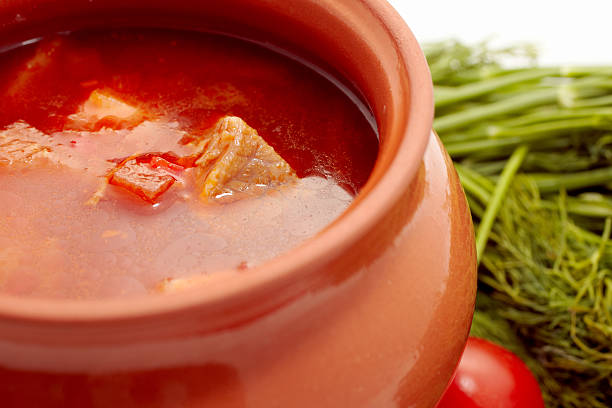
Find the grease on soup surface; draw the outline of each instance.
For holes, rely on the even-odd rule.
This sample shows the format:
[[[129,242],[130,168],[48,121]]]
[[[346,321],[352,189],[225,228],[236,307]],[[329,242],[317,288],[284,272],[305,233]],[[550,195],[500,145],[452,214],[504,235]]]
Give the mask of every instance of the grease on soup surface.
[[[353,101],[324,77],[294,61],[253,44],[214,35],[167,31],[123,31],[107,32],[79,32],[40,40],[36,43],[0,54],[0,165],[0,292],[10,295],[80,299],[103,298],[180,290],[220,269],[248,273],[249,268],[290,249],[322,230],[345,210],[366,181],[379,150],[375,130]]]

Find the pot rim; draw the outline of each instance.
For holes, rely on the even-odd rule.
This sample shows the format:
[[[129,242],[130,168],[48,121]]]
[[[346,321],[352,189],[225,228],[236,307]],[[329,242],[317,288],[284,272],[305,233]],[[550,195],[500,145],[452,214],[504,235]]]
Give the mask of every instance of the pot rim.
[[[317,264],[331,259],[372,230],[382,218],[401,197],[408,187],[421,162],[432,128],[434,108],[433,99],[433,87],[428,66],[419,44],[405,22],[393,7],[384,0],[360,0],[388,32],[389,40],[395,48],[402,66],[401,71],[406,73],[410,84],[404,105],[408,107],[408,112],[394,136],[401,139],[393,158],[382,177],[375,183],[370,179],[356,201],[342,216],[316,235],[302,244],[270,260],[250,269],[248,274],[241,274],[235,279],[222,280],[213,286],[201,285],[180,293],[156,296],[148,295],[122,299],[76,300],[37,299],[19,298],[0,294],[0,319],[15,321],[46,322],[52,323],[73,322],[94,323],[100,321],[122,321],[155,316],[195,308],[217,307],[227,301],[288,279],[299,279],[302,271],[310,270]],[[381,165],[378,160],[374,170]],[[218,274],[230,273],[218,270]]]

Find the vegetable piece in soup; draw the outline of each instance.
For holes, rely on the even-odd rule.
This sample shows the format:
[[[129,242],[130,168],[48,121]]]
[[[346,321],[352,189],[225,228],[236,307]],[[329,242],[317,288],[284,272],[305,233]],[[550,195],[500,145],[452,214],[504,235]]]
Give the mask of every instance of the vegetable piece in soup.
[[[151,164],[157,162],[152,159],[165,160],[155,156],[147,161],[139,161],[138,158],[130,158],[120,163],[109,179],[109,183],[123,188],[135,194],[146,201],[150,202],[154,202],[173,185],[176,180],[175,177],[162,167]]]

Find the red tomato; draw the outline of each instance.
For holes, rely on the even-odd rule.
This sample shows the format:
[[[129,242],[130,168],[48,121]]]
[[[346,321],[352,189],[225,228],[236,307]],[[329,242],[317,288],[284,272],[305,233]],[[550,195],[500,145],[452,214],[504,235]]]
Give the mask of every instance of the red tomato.
[[[470,337],[454,378],[436,408],[543,408],[544,404],[539,386],[535,378],[528,368],[516,355],[505,349],[488,341],[478,338]]]

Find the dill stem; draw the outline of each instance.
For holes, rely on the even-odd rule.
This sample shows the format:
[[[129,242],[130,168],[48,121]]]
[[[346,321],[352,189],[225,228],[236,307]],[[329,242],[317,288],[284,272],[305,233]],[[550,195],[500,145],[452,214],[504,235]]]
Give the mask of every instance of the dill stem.
[[[612,203],[577,199],[572,197],[567,197],[566,200],[567,213],[595,218],[605,218],[612,217]],[[549,210],[555,210],[558,208],[558,204],[544,200],[541,203],[542,207]]]
[[[434,128],[444,139],[444,133],[461,128],[489,119],[519,112],[524,112],[532,108],[548,105],[567,105],[572,106],[579,98],[605,95],[609,94],[608,88],[612,87],[612,81],[607,78],[593,77],[591,78],[579,78],[569,84],[565,84],[529,91],[523,90],[515,95],[504,97],[496,101],[482,104],[463,109],[459,108],[455,112],[438,117],[434,121]],[[443,93],[447,99],[452,91],[448,91]],[[566,96],[571,98],[566,101]]]
[[[551,75],[559,74],[559,69],[553,68],[536,68],[519,71],[487,80],[475,82],[450,89],[446,88],[441,88],[435,102],[436,109],[438,108],[478,97],[513,85],[536,80]]]
[[[487,119],[497,116],[525,110],[529,108],[556,102],[558,98],[558,89],[545,89],[537,92],[526,93],[493,103],[474,107],[467,110],[461,110],[456,113],[447,114],[434,120],[434,128],[438,133],[443,134],[448,131],[459,128]]]
[[[481,203],[486,205],[491,200],[491,193],[494,189],[493,183],[485,177],[480,175],[475,171],[458,163],[455,163],[455,169],[456,169],[464,189],[478,199]]]
[[[476,233],[476,246],[478,263],[481,260],[494,222],[501,207],[502,202],[505,197],[508,190],[528,151],[527,145],[522,145],[513,152],[502,172],[499,180],[496,186],[490,201],[487,206]]]
[[[607,130],[612,129],[612,121],[606,120],[596,117],[588,117],[540,123],[516,128],[504,129],[498,129],[493,137],[486,136],[469,140],[446,143],[445,146],[451,156],[456,157],[460,157],[479,152],[494,149],[517,146],[526,143],[532,143],[555,138],[561,135],[570,134],[575,131],[595,129],[602,129]]]
[[[533,178],[540,192],[545,193],[555,192],[563,188],[567,190],[573,190],[602,185],[612,182],[612,166],[593,170],[563,174],[547,173],[533,173],[528,175]]]

